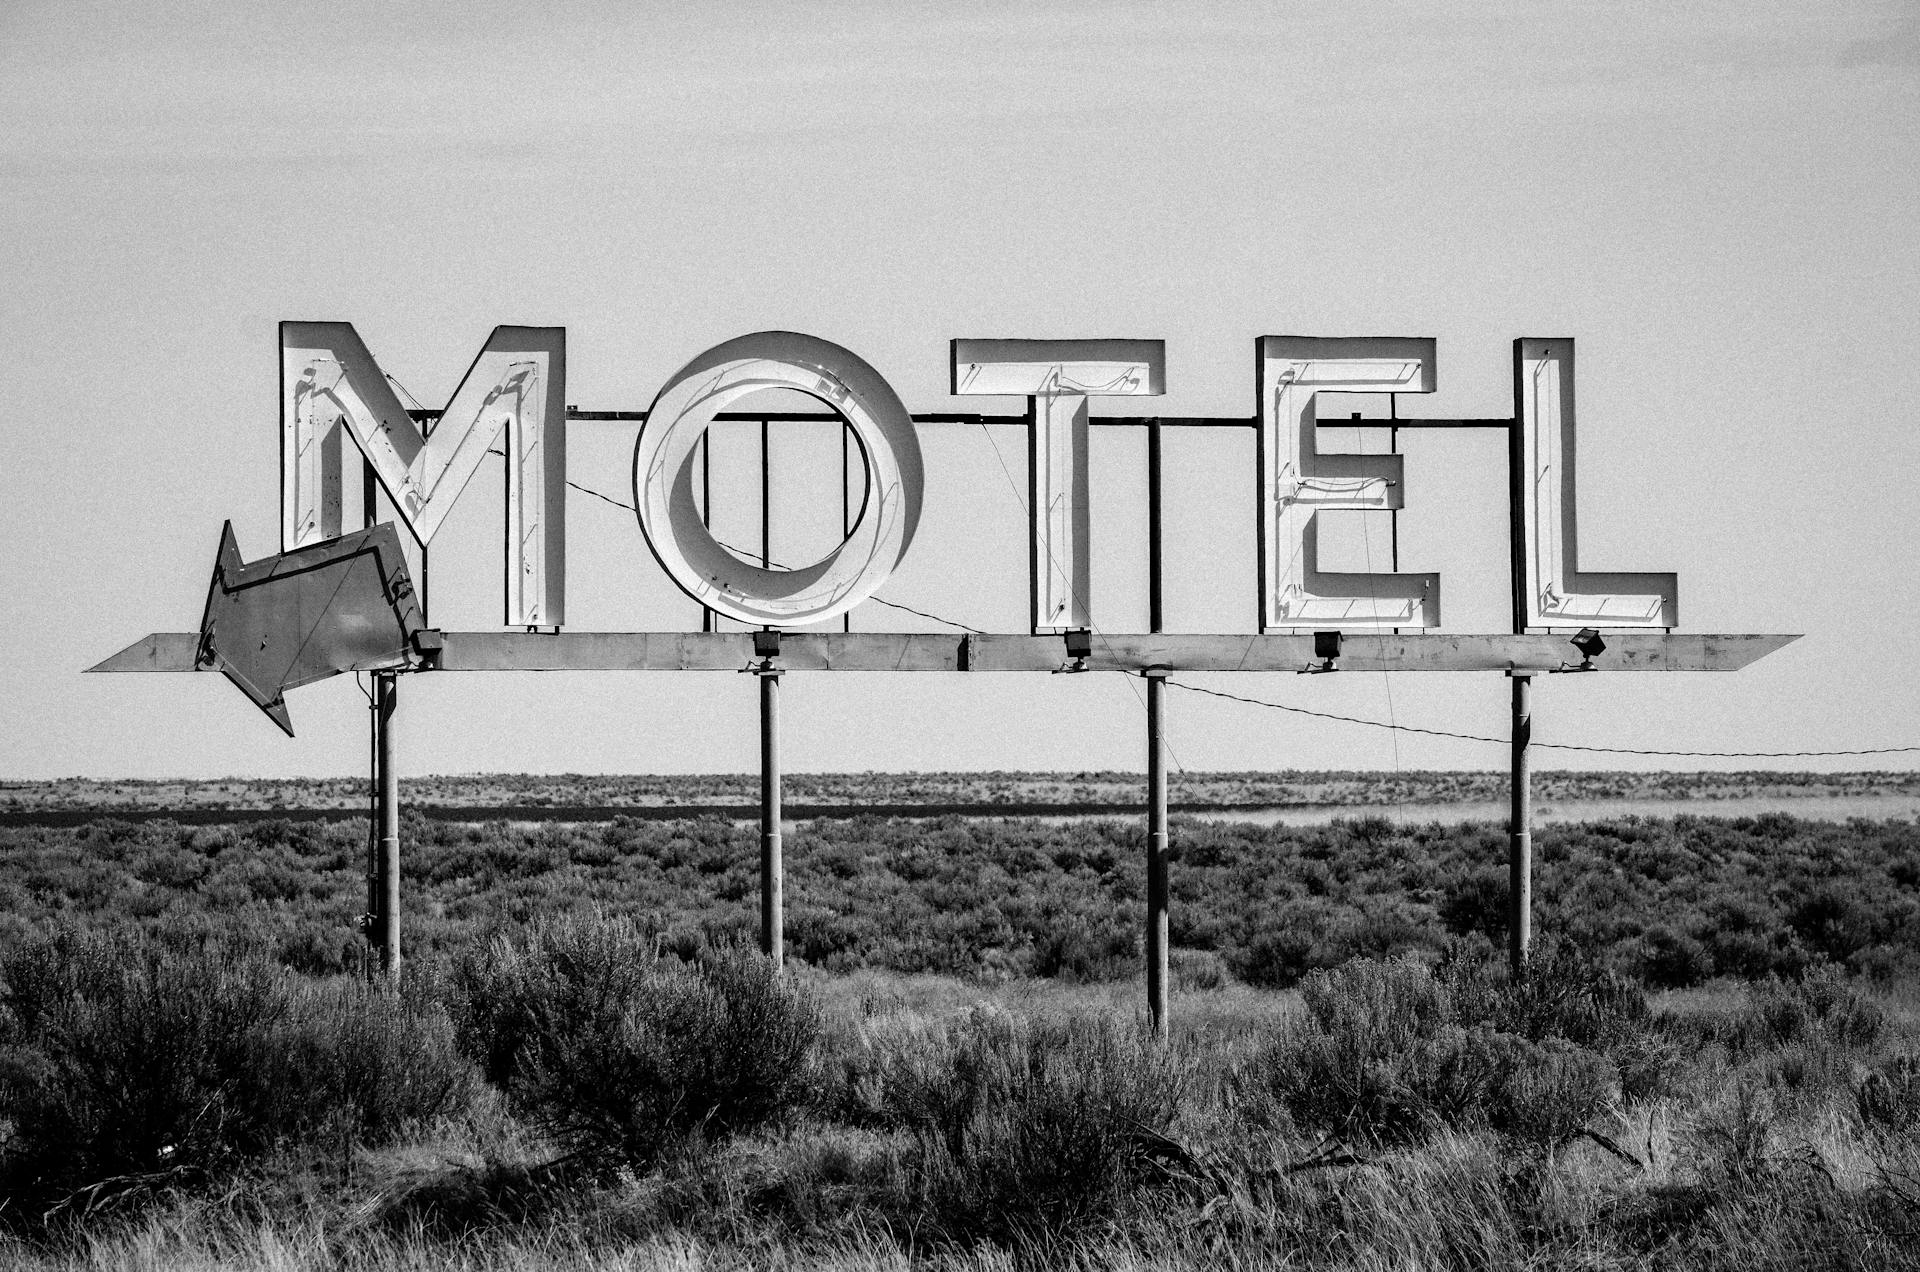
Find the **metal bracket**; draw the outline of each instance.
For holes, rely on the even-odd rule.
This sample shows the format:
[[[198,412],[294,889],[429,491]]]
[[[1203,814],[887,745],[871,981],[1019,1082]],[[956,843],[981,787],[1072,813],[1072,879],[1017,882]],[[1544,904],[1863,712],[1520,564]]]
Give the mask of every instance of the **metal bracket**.
[[[1583,656],[1583,661],[1577,665],[1562,663],[1556,672],[1564,674],[1598,671],[1593,659],[1606,650],[1606,643],[1593,627],[1582,628],[1569,641]]]
[[[410,637],[410,645],[418,660],[417,670],[434,670],[438,668],[445,645],[444,634],[438,629],[425,628],[414,631]]]
[[[1314,631],[1314,656],[1321,661],[1302,667],[1297,674],[1324,674],[1340,670],[1335,664],[1341,653],[1342,635],[1340,631]]]
[[[1084,628],[1067,629],[1062,633],[1067,659],[1053,674],[1065,674],[1085,672],[1091,670],[1089,662],[1092,652],[1092,634],[1090,629]]]
[[[783,670],[777,663],[781,647],[781,630],[774,628],[765,628],[753,632],[754,657],[759,660],[742,669],[746,674],[779,676]]]

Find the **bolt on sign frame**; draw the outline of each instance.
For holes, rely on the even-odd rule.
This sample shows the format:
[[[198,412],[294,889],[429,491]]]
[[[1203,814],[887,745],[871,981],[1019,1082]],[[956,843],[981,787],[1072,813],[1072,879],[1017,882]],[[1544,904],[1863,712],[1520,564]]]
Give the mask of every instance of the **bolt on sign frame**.
[[[229,670],[242,653],[259,665],[297,665],[301,684],[350,668],[373,669],[379,849],[370,865],[369,928],[390,975],[398,973],[398,828],[391,731],[399,675],[418,672],[750,670],[760,679],[762,734],[762,945],[777,962],[783,953],[778,679],[789,671],[1039,672],[1117,670],[1147,679],[1147,980],[1150,1015],[1162,1037],[1168,1022],[1164,680],[1174,671],[1500,671],[1513,680],[1510,959],[1524,972],[1530,926],[1529,688],[1533,676],[1567,671],[1734,671],[1798,638],[1792,635],[1676,635],[1676,576],[1586,572],[1576,551],[1572,340],[1523,338],[1513,343],[1514,413],[1486,418],[1403,418],[1397,398],[1436,388],[1436,341],[1424,338],[1266,336],[1255,342],[1257,412],[1249,417],[1091,416],[1088,398],[1163,394],[1166,350],[1160,340],[954,340],[949,348],[952,393],[1026,397],[1024,414],[909,413],[880,374],[847,349],[800,333],[764,332],[723,343],[680,368],[647,411],[587,411],[566,405],[564,329],[498,327],[443,411],[405,409],[350,324],[282,323],[282,557],[242,566],[228,531],[219,558],[226,576],[263,580],[249,604],[266,615],[248,627],[298,645],[298,657],[275,662],[204,620],[201,633],[153,633],[90,669],[103,672]],[[1441,634],[1437,575],[1329,573],[1318,568],[1318,512],[1404,507],[1404,458],[1322,450],[1321,393],[1390,393],[1390,419],[1327,419],[1343,428],[1494,430],[1508,436],[1512,632]],[[1029,436],[1032,625],[1028,633],[884,633],[781,630],[842,616],[874,593],[911,546],[924,481],[917,430],[945,425],[1024,428]],[[438,632],[398,562],[383,586],[326,606],[286,582],[322,544],[335,558],[359,540],[341,525],[350,444],[422,551],[495,442],[504,442],[506,632]],[[1170,634],[1162,632],[1162,456],[1166,428],[1251,429],[1256,433],[1258,633]],[[565,430],[594,421],[637,422],[633,503],[652,555],[705,615],[701,631],[565,632]],[[717,420],[760,421],[762,510],[769,506],[766,430],[771,421],[823,421],[842,425],[842,545],[820,561],[791,571],[773,566],[765,537],[757,563],[717,541],[707,526],[711,467],[705,432]],[[1148,430],[1149,632],[1099,632],[1090,580],[1093,549],[1087,433],[1093,427]],[[727,404],[763,388],[798,389],[823,403],[821,412],[728,412]],[[374,651],[338,635],[372,625],[401,635]],[[857,516],[846,493],[856,443],[868,486]],[[279,687],[248,682],[250,696],[284,710]],[[713,631],[715,614],[762,626],[760,631]]]

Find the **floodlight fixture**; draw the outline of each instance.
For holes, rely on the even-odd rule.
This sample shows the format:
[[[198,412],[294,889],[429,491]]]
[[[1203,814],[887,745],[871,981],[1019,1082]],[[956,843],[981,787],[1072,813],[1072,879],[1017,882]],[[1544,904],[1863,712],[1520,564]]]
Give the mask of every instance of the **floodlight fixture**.
[[[444,648],[444,635],[439,629],[423,628],[412,633],[410,640],[413,651],[423,665],[430,668],[438,667]]]
[[[1090,670],[1089,662],[1092,652],[1092,631],[1087,628],[1073,628],[1062,632],[1067,660],[1056,672],[1082,672]]]
[[[1316,662],[1302,668],[1299,674],[1318,674],[1338,671],[1335,662],[1341,654],[1342,642],[1342,633],[1337,630],[1327,631],[1314,631],[1313,636],[1313,651]]]
[[[775,662],[780,654],[782,633],[780,629],[770,627],[752,631],[754,658],[758,660],[742,670],[759,675],[778,675],[780,671]]]
[[[1569,641],[1582,656],[1583,662],[1573,670],[1588,671],[1595,670],[1593,659],[1606,649],[1606,643],[1593,627],[1583,627]]]

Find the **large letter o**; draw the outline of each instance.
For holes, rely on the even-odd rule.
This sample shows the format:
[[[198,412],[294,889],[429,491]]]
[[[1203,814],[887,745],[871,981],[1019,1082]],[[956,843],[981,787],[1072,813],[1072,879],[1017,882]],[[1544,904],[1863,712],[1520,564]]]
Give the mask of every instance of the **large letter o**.
[[[922,501],[923,465],[912,418],[888,383],[858,356],[826,340],[789,332],[763,332],[732,339],[697,357],[675,374],[655,399],[637,439],[634,456],[635,504],[644,536],[661,566],[687,595],[716,612],[753,625],[801,626],[834,618],[872,596],[904,557],[917,526]],[[694,497],[695,446],[720,411],[745,394],[773,388],[800,390],[839,411],[855,431],[867,458],[868,489],[861,517],[846,539],[822,560],[797,569],[763,569],[719,544],[704,524]]]

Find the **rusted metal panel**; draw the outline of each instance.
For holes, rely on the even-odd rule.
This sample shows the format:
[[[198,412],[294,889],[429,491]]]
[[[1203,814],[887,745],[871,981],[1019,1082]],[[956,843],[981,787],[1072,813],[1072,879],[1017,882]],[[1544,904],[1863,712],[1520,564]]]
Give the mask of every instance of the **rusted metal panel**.
[[[197,657],[199,638],[198,633],[150,633],[108,658],[86,669],[89,673],[165,672],[189,672],[198,670]]]
[[[224,527],[200,632],[197,661],[205,668],[222,672],[291,737],[293,731],[284,701],[285,691],[352,670],[403,668],[408,664],[412,638],[422,627],[420,611],[397,534],[390,523],[251,563],[242,563],[230,521]]]
[[[703,633],[559,633],[447,633],[437,669],[448,671],[743,670],[756,661],[751,632]],[[778,663],[786,671],[961,671],[961,637],[955,634],[795,633],[783,632]],[[1057,647],[1057,639],[1039,642]]]
[[[1578,665],[1579,657],[1562,635],[1363,635],[1347,634],[1335,668],[1352,671],[1558,671]],[[1212,635],[1095,634],[1087,661],[1089,670],[1297,672],[1317,663],[1312,634]],[[1791,635],[1634,635],[1610,639],[1606,651],[1595,660],[1595,671],[1734,671],[1799,638]],[[989,635],[969,638],[970,671],[1047,671],[1060,669],[1066,660],[1063,643],[1047,638]]]
[[[446,633],[441,670],[742,670],[755,661],[751,633]],[[844,633],[783,633],[778,665],[796,671],[1056,671],[1067,662],[1064,642],[1054,636]],[[1556,671],[1576,666],[1579,655],[1558,635],[1382,636],[1348,635],[1336,666],[1353,671]],[[1312,635],[1185,635],[1117,634],[1092,637],[1089,670],[1295,672],[1317,662]],[[1799,638],[1791,635],[1635,635],[1617,636],[1595,662],[1596,671],[1734,671]]]

